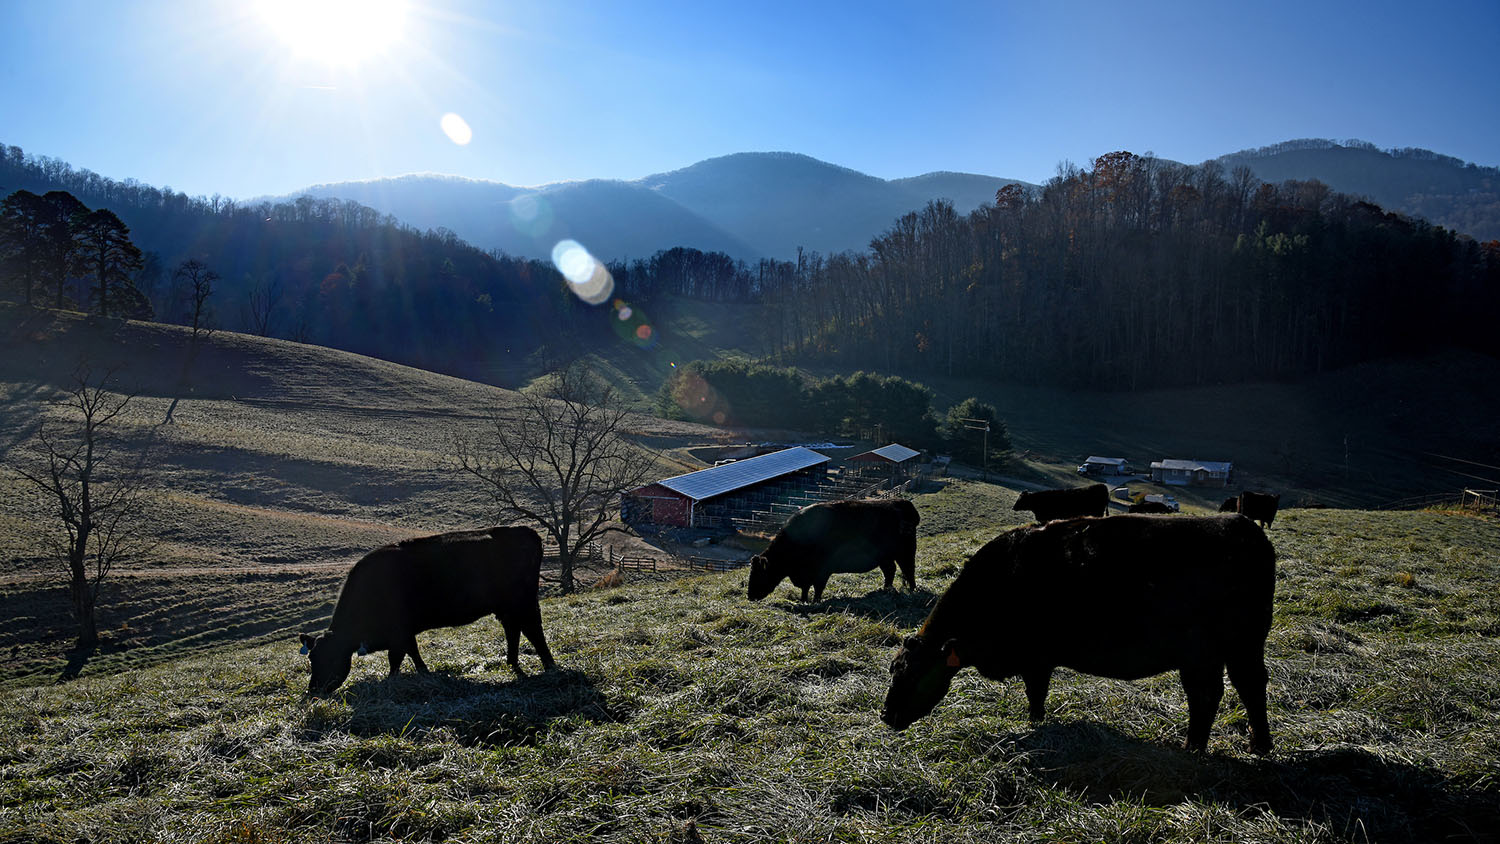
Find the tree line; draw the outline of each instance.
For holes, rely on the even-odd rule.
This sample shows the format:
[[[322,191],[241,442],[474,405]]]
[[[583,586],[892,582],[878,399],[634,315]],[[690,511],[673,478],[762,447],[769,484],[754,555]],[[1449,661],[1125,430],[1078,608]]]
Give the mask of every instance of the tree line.
[[[192,197],[129,180],[115,181],[44,156],[29,156],[16,146],[0,146],[0,190],[7,194],[4,228],[0,230],[0,296],[40,305],[89,309],[108,315],[156,319],[189,325],[211,318],[217,327],[326,345],[447,373],[489,379],[496,370],[515,367],[544,344],[555,344],[584,327],[586,307],[578,304],[551,263],[476,250],[445,229],[422,232],[355,202],[305,197],[282,203],[240,203],[220,197]],[[91,253],[76,252],[83,238],[62,232],[91,214],[99,222]],[[40,230],[18,233],[13,223],[36,215],[46,221]],[[211,296],[199,300],[207,276]],[[41,236],[41,247],[19,246]],[[196,275],[182,272],[186,264],[198,268]]]
[[[901,217],[862,254],[809,255],[761,274],[759,297],[774,306],[773,328],[783,361],[871,366],[893,371],[955,373],[1093,388],[1126,389],[1297,376],[1388,355],[1414,353],[1452,344],[1486,350],[1486,315],[1500,305],[1500,242],[1481,242],[1331,191],[1319,182],[1260,183],[1245,167],[1226,175],[1214,162],[1189,168],[1121,151],[1096,158],[1090,170],[1066,167],[1036,193],[1007,185],[992,203],[964,216],[942,201]]]
[[[692,420],[714,425],[789,428],[905,444],[910,447],[948,450],[977,464],[984,460],[983,441],[974,431],[989,426],[988,448],[992,460],[1010,449],[1008,433],[995,408],[972,397],[956,404],[941,418],[933,410],[934,391],[922,384],[897,376],[858,371],[850,375],[816,377],[790,367],[780,367],[738,359],[709,360],[696,360],[677,366],[655,395],[654,410],[665,418]]]

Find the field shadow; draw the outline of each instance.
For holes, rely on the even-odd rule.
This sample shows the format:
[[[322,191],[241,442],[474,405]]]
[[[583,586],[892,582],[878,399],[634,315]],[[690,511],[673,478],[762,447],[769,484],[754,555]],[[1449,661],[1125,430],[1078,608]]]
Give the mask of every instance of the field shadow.
[[[353,710],[352,716],[338,722],[324,720],[315,710],[309,712],[303,738],[314,741],[334,731],[365,737],[385,735],[411,737],[441,731],[467,746],[486,747],[533,745],[550,733],[588,723],[618,722],[630,715],[611,704],[582,671],[561,668],[507,680],[477,678],[439,669],[427,675],[407,673],[381,679],[363,679],[349,685],[339,695]]]
[[[888,621],[903,629],[916,628],[926,619],[939,595],[920,585],[916,591],[876,589],[864,595],[855,597],[825,594],[823,601],[816,603],[787,602],[787,606],[790,611],[807,618],[827,613],[845,613],[875,620]]]
[[[87,664],[99,650],[98,645],[76,647],[66,653],[66,663],[58,678],[59,683],[74,680],[80,675]]]
[[[1243,812],[1266,811],[1278,817],[1299,819],[1323,825],[1341,838],[1387,842],[1500,842],[1500,786],[1478,789],[1453,782],[1436,768],[1386,758],[1352,747],[1280,752],[1266,758],[1191,753],[1180,746],[1139,740],[1099,723],[1046,723],[1030,731],[1007,739],[1039,778],[1076,793],[1088,801],[1138,800],[1160,808],[1188,801],[1225,804]]]

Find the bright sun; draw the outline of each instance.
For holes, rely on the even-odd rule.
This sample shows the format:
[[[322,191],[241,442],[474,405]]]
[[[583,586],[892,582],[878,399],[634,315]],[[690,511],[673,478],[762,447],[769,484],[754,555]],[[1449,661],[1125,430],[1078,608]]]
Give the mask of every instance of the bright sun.
[[[261,17],[285,44],[300,57],[321,60],[331,64],[350,66],[380,53],[401,39],[408,5],[404,0],[259,0],[257,6]]]

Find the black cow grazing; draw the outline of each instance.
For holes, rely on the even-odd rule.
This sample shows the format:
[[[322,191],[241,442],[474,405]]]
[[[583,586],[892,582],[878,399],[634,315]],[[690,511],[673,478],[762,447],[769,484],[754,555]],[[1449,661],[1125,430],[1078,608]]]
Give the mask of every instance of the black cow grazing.
[[[1238,507],[1238,512],[1250,519],[1260,523],[1263,528],[1269,528],[1273,521],[1278,510],[1280,494],[1272,494],[1246,491],[1239,496]]]
[[[406,540],[374,550],[353,565],[341,589],[328,632],[320,635],[301,634],[302,652],[310,656],[312,668],[308,694],[326,695],[338,688],[349,674],[353,654],[387,650],[391,675],[396,675],[405,656],[410,655],[418,673],[429,671],[417,650],[416,633],[432,629],[465,625],[493,612],[506,632],[509,665],[522,675],[517,653],[519,635],[523,632],[536,650],[546,670],[555,665],[543,633],[538,598],[538,584],[542,554],[541,540],[533,529],[522,527],[496,527],[486,530],[454,532]]]
[[[1089,516],[1103,516],[1107,513],[1109,501],[1108,487],[1104,484],[1098,483],[1086,487],[1057,490],[1033,491],[1022,491],[1012,510],[1033,512],[1038,523],[1045,523],[1053,520]]]
[[[814,590],[813,601],[820,601],[825,585],[833,573],[862,573],[879,567],[885,576],[885,589],[893,589],[897,563],[908,588],[915,589],[916,528],[920,520],[915,505],[905,499],[825,502],[806,506],[781,528],[763,554],[752,557],[747,597],[757,601],[772,593],[784,578],[802,589],[801,601],[807,602],[809,587]]]
[[[1128,512],[1138,514],[1169,514],[1175,512],[1164,503],[1157,501],[1143,501],[1129,505]]]
[[[1271,625],[1275,552],[1263,532],[1242,516],[1175,517],[1124,515],[1100,519],[1079,519],[1015,529],[992,540],[969,559],[915,636],[908,637],[894,659],[882,719],[898,731],[930,712],[946,693],[954,675],[966,665],[995,681],[1018,675],[1024,680],[1032,720],[1042,720],[1051,672],[1061,665],[1088,674],[1130,680],[1178,669],[1189,702],[1188,748],[1204,751],[1222,693],[1225,668],[1246,709],[1254,752],[1267,753],[1272,745],[1267,722],[1264,644]]]
[[[1239,513],[1240,499],[1237,495],[1226,499],[1221,505],[1219,509],[1219,513]]]

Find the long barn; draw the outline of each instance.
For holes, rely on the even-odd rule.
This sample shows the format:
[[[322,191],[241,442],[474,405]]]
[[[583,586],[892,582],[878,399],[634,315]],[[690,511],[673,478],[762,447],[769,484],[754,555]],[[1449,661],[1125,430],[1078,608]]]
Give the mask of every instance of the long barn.
[[[714,523],[726,513],[739,509],[750,509],[757,500],[771,497],[790,490],[815,488],[825,474],[829,457],[804,447],[794,447],[661,480],[624,493],[622,501],[622,521],[631,525],[650,524],[679,527],[700,527]]]

